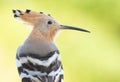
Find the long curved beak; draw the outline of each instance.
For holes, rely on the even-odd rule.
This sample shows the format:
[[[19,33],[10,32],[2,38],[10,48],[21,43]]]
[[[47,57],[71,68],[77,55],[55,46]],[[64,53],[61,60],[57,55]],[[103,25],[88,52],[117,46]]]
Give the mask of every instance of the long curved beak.
[[[63,25],[61,25],[61,29],[67,29],[80,31],[86,32],[90,33],[90,31],[80,28],[71,26]]]

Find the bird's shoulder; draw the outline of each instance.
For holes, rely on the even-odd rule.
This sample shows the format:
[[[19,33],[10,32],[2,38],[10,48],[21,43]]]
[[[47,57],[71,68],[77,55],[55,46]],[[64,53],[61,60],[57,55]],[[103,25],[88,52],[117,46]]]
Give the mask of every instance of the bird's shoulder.
[[[34,53],[35,52],[31,53],[32,52],[28,53],[30,52],[22,53],[21,54],[22,50],[21,52],[22,48],[21,50],[22,46],[19,46],[17,49],[17,51],[16,56],[20,58],[21,57],[29,57],[42,60],[47,60],[53,56],[56,55],[60,55],[60,54],[59,50],[55,50],[51,51],[50,52],[46,54]]]

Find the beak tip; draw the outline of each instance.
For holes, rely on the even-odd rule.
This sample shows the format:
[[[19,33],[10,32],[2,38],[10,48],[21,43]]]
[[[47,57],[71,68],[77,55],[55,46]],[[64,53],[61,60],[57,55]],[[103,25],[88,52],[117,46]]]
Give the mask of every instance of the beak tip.
[[[91,33],[90,31],[86,31],[86,32]]]

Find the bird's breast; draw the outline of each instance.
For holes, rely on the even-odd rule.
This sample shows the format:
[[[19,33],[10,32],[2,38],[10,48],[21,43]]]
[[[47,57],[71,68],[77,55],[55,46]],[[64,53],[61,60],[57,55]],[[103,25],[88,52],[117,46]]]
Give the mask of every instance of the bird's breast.
[[[35,80],[36,78],[36,80],[36,82],[46,82],[48,81],[37,81],[38,80],[40,80],[41,77],[41,80],[48,80],[48,78],[52,80],[57,80],[55,81],[49,81],[52,82],[58,82],[56,81],[60,79],[58,78],[62,78],[59,80],[63,79],[63,70],[61,60],[60,55],[58,50],[55,51],[53,51],[47,54],[47,56],[44,56],[44,57],[37,54],[30,53],[18,54],[17,55],[17,61],[18,69],[21,79],[23,79],[27,77],[28,79],[28,76],[31,80],[33,79]]]

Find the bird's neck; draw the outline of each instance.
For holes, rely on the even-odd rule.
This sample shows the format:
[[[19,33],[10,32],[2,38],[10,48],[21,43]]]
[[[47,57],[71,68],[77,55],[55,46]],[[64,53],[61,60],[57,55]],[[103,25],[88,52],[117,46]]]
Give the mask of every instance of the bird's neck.
[[[58,50],[54,42],[52,41],[51,40],[51,39],[48,41],[49,38],[45,38],[41,33],[35,30],[32,30],[32,31],[24,43],[21,48],[23,50],[20,50],[24,53],[33,53],[38,54],[42,56],[45,56],[49,53],[53,51]]]
[[[57,31],[53,31],[41,32],[41,31],[37,29],[33,29],[30,34],[28,38],[30,40],[35,40],[38,41],[36,40],[41,41],[48,43],[53,43],[56,32]]]

